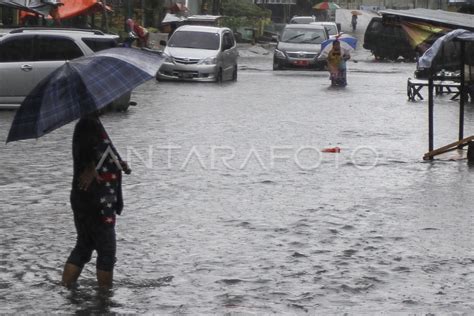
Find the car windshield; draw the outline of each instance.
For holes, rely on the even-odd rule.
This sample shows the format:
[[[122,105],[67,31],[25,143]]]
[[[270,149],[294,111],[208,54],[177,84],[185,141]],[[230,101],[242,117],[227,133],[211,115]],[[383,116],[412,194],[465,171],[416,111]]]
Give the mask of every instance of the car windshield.
[[[291,20],[291,24],[308,24],[312,22],[314,22],[314,18],[310,17],[300,17],[298,18],[294,18]]]
[[[220,37],[218,33],[203,32],[187,31],[176,31],[170,39],[168,45],[169,47],[190,48],[212,50],[218,50],[220,45]]]
[[[283,33],[281,40],[282,42],[295,43],[299,43],[320,44],[326,39],[324,31],[320,29],[286,29]]]
[[[324,26],[327,30],[329,35],[337,35],[338,33],[337,27],[334,25],[326,25]]]

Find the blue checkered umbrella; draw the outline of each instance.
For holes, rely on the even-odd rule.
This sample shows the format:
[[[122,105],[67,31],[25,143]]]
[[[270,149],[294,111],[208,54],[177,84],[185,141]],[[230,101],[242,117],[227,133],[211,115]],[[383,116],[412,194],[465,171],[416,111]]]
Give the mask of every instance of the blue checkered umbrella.
[[[136,87],[146,81],[154,78],[162,62],[162,57],[156,53],[132,48],[113,48],[105,50],[67,62],[62,66],[53,72],[37,85],[25,99],[17,111],[8,135],[7,142],[25,139],[37,138],[81,117],[85,115],[101,109],[124,94],[131,91]]]

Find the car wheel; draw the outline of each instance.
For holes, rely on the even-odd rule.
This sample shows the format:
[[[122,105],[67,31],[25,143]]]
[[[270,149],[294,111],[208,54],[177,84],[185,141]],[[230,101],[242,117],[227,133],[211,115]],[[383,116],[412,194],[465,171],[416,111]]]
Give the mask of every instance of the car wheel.
[[[281,70],[281,65],[277,62],[274,61],[273,64],[273,70]]]
[[[401,55],[403,56],[401,57],[403,57],[405,62],[413,62],[415,58],[415,55],[411,53],[405,53]]]
[[[220,68],[216,76],[216,83],[222,83],[223,81],[223,72],[221,68]]]
[[[392,61],[397,61],[399,56],[398,52],[393,52],[389,54],[387,58]]]
[[[236,65],[235,64],[234,69],[232,76],[232,81],[237,81],[238,75],[238,66]]]

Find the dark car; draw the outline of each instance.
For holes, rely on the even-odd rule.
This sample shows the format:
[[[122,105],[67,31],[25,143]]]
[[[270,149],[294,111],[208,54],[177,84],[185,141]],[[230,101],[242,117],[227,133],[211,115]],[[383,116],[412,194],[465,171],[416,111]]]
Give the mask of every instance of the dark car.
[[[385,23],[381,17],[374,17],[370,22],[365,32],[363,48],[370,50],[376,59],[383,59],[396,60],[401,56],[406,60],[412,60],[416,57],[416,52],[409,42],[409,40],[405,32],[402,28],[399,23]]]
[[[277,45],[274,51],[273,66],[273,70],[279,70],[285,68],[312,68],[323,69],[327,61],[318,59],[321,49],[321,43],[329,38],[327,31],[324,26],[313,24],[288,24],[285,28]]]

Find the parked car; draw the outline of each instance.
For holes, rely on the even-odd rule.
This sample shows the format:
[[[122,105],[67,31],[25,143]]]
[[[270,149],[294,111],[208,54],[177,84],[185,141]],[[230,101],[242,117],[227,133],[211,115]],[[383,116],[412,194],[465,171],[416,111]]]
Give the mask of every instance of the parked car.
[[[273,70],[277,70],[290,67],[305,68],[314,68],[323,69],[327,62],[323,59],[318,59],[321,49],[321,43],[329,38],[328,33],[324,26],[313,24],[288,24],[285,28],[279,40],[274,52],[273,63]]]
[[[410,44],[409,40],[405,32],[399,24],[393,23],[383,23],[382,17],[373,17],[369,23],[365,32],[363,48],[370,50],[376,59],[383,59],[396,60],[401,56],[407,60],[412,60],[416,57],[416,52]]]
[[[164,61],[159,70],[157,76],[157,80],[180,80],[201,81],[220,82],[226,80],[237,80],[237,74],[238,70],[237,66],[238,52],[235,39],[232,31],[228,28],[191,25],[185,25],[178,28],[173,34],[167,43],[163,53]]]
[[[336,37],[340,32],[340,26],[334,22],[329,22],[326,21],[322,22],[313,22],[309,24],[321,25],[326,29],[330,38]]]
[[[115,35],[111,35],[95,30],[62,29],[54,28],[17,28],[0,37],[0,109],[17,109],[23,100],[40,81],[67,61],[101,50],[117,46],[119,37]],[[129,91],[112,103],[110,107],[116,110],[125,110],[129,107],[130,95]]]
[[[293,16],[290,21],[290,24],[308,24],[312,22],[316,22],[316,17],[314,16]]]

